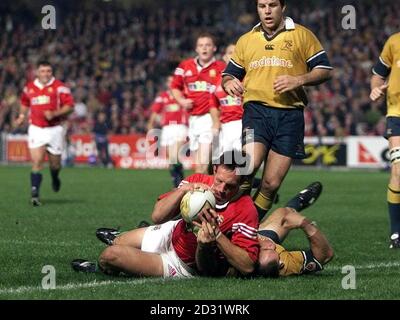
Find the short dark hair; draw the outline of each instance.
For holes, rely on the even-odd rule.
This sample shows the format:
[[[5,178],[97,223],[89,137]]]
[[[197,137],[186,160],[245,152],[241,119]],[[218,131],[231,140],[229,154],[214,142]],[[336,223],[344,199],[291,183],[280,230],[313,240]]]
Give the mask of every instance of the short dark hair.
[[[217,46],[217,40],[215,36],[211,33],[207,31],[203,31],[199,33],[196,37],[195,42],[195,47],[197,44],[197,42],[199,38],[210,38],[215,46]]]
[[[48,66],[52,67],[51,63],[47,60],[39,60],[37,64],[38,69],[40,66]]]
[[[285,5],[285,0],[279,0],[281,7],[284,7]],[[255,1],[257,6],[258,3],[258,0]]]

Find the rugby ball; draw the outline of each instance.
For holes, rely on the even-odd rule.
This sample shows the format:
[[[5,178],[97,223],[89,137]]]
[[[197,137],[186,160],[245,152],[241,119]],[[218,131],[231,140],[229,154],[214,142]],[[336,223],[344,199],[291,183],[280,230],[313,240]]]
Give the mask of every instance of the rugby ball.
[[[187,192],[182,199],[180,205],[180,210],[182,218],[187,222],[190,223],[196,219],[198,215],[202,210],[204,208],[215,208],[216,202],[215,198],[213,194],[210,190],[206,190],[201,188],[198,188],[193,191]]]

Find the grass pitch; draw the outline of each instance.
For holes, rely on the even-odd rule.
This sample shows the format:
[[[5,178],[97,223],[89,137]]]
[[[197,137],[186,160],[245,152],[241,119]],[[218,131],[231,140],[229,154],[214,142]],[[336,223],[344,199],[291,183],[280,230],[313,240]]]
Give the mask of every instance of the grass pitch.
[[[94,168],[80,168],[64,169],[62,173],[62,189],[57,195],[51,191],[49,173],[45,170],[41,193],[44,205],[36,209],[29,205],[29,167],[0,167],[0,250],[1,254],[0,273],[0,299],[232,299],[400,299],[399,273],[400,269],[400,250],[388,250],[388,221],[386,205],[386,187],[389,173],[359,171],[341,172],[291,170],[280,191],[281,198],[280,205],[285,203],[294,194],[314,180],[320,180],[324,186],[323,194],[317,203],[305,211],[306,215],[317,222],[333,245],[335,252],[335,259],[319,275],[273,279],[253,279],[249,280],[200,278],[188,280],[171,280],[136,278],[114,278],[99,274],[79,274],[70,269],[70,261],[75,258],[96,259],[104,246],[95,238],[95,230],[99,227],[120,227],[125,230],[135,227],[140,220],[148,219],[157,196],[171,188],[168,171],[129,171]],[[42,268],[47,265],[55,266],[56,274],[56,290],[44,290],[41,285],[43,277]],[[356,289],[343,290],[342,285],[342,268],[347,265],[355,266],[356,273]],[[288,249],[307,248],[307,243],[301,231],[296,231],[284,242]]]

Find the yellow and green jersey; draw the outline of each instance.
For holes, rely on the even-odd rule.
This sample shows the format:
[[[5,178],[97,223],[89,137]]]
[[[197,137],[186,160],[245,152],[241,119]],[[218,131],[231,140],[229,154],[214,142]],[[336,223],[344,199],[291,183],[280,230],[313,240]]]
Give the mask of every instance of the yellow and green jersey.
[[[296,76],[306,74],[315,68],[332,69],[328,57],[321,44],[314,34],[309,30],[301,25],[295,24],[291,18],[285,17],[285,28],[277,32],[273,37],[268,37],[267,33],[263,30],[261,23],[257,25],[249,32],[240,37],[236,45],[234,54],[223,74],[233,76],[244,82],[244,103],[251,101],[255,101],[271,107],[282,108],[302,108],[306,106],[307,102],[307,98],[303,87],[287,92],[280,94],[274,91],[273,85],[276,78],[281,75],[289,75]]]
[[[400,117],[400,33],[396,33],[389,38],[386,42],[383,49],[378,62],[374,67],[372,71],[376,75],[380,76],[384,79],[388,78],[387,101],[387,116],[393,116]]]

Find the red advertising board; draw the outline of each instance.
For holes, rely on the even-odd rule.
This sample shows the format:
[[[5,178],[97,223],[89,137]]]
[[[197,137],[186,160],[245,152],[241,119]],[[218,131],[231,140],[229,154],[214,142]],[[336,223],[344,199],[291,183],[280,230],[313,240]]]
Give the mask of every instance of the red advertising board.
[[[168,168],[168,162],[165,156],[165,149],[157,149],[158,146],[156,141],[148,138],[146,135],[134,134],[132,135],[112,135],[109,139],[109,149],[110,155],[116,167],[123,168],[145,169],[150,168],[159,169]],[[72,135],[70,138],[74,151],[76,163],[89,163],[97,154],[95,142],[92,136],[88,135]],[[192,167],[192,160],[186,156],[181,159],[186,169]]]
[[[12,162],[26,162],[30,161],[30,155],[28,145],[27,136],[25,135],[20,135],[12,136],[10,135],[6,140],[6,160]]]

